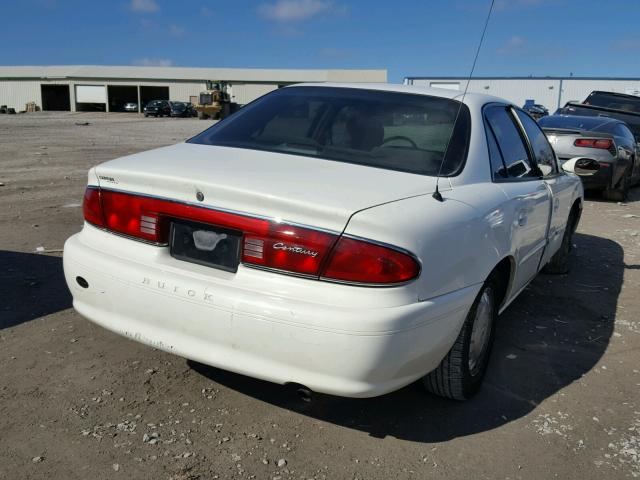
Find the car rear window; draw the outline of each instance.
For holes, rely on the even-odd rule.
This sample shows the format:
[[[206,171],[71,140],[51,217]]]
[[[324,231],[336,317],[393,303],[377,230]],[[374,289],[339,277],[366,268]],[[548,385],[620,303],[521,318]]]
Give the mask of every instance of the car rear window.
[[[224,121],[219,123],[188,141],[190,143],[262,150],[287,154],[307,156],[433,176],[437,175],[442,163],[442,175],[453,175],[460,171],[466,157],[470,130],[470,116],[467,107],[454,100],[423,95],[336,87],[291,87],[277,90],[255,101]]]

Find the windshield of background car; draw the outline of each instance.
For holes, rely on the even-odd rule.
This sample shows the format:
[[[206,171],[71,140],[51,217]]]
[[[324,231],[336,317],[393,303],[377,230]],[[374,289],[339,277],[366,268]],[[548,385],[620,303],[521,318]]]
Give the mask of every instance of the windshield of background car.
[[[423,95],[336,87],[291,87],[277,90],[248,105],[230,117],[191,139],[187,143],[243,148],[314,157],[432,176],[437,175],[442,164],[441,175],[453,175],[459,172],[465,160],[469,141],[470,115],[467,107],[463,105],[458,116],[460,103],[453,100]]]
[[[541,128],[553,129],[552,128],[587,130],[592,130],[611,120],[609,120],[596,117],[589,117],[558,115],[544,117],[538,120],[538,123]]]

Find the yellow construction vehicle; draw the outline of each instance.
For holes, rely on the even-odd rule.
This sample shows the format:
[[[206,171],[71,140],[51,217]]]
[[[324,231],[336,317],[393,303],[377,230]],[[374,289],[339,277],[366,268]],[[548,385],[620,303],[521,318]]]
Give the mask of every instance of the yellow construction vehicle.
[[[206,91],[200,93],[198,102],[195,106],[199,119],[222,119],[226,117],[237,110],[238,106],[235,102],[232,102],[231,85],[226,82],[220,81],[206,81]]]

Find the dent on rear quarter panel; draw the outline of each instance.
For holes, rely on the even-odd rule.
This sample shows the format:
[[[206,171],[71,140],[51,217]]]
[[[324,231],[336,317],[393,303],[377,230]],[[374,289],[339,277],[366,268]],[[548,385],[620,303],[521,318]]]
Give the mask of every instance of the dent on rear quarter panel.
[[[346,229],[346,233],[376,240],[403,248],[415,254],[423,265],[420,277],[410,285],[415,289],[418,300],[425,300],[483,282],[508,249],[508,227],[500,209],[495,207],[505,200],[503,193],[491,185],[479,185],[460,187],[443,193],[444,202],[439,202],[427,195],[401,200],[372,208],[358,213],[352,217]]]

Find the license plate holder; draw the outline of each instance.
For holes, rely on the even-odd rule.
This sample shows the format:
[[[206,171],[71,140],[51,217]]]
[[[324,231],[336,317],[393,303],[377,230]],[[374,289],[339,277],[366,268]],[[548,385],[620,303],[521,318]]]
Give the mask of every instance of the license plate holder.
[[[240,254],[240,248],[242,236],[241,232],[217,226],[196,222],[180,220],[176,220],[171,222],[169,247],[171,256],[177,259],[233,273],[237,272]]]

